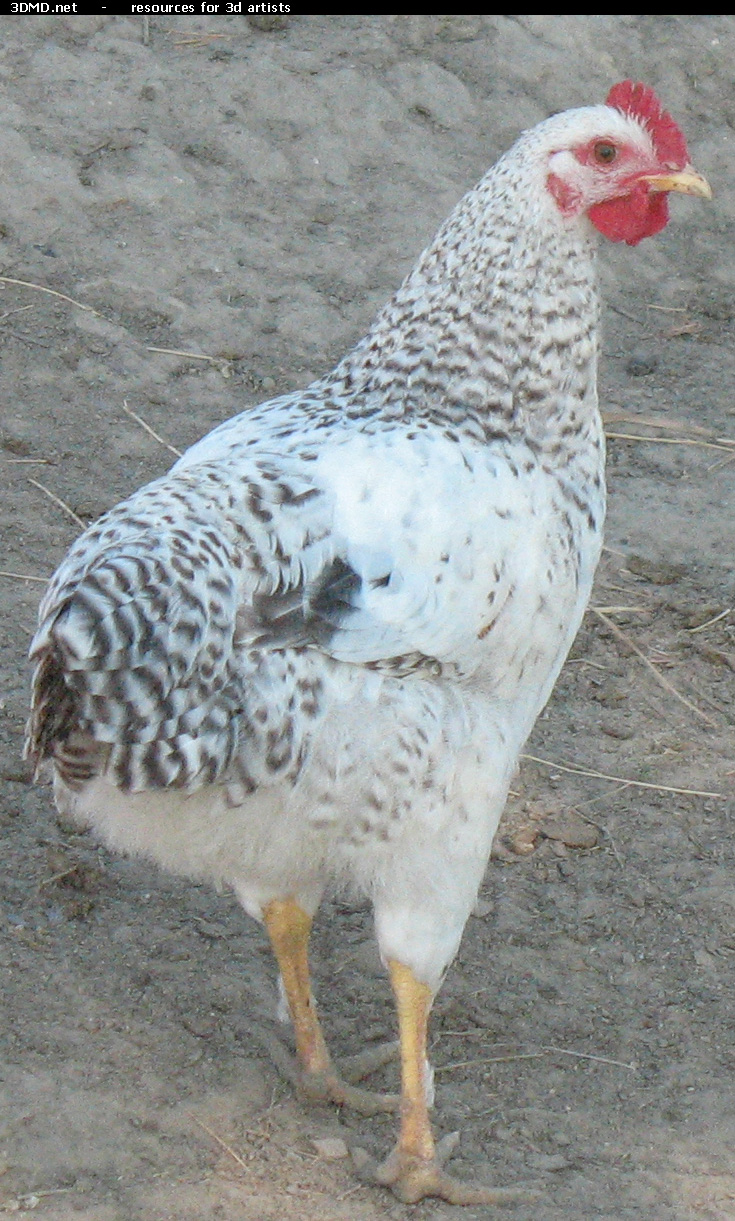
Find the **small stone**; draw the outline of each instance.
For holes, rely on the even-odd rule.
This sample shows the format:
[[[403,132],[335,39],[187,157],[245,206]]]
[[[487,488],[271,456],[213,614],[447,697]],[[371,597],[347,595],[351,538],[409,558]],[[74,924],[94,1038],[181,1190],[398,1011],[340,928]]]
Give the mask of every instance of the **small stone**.
[[[654,353],[639,352],[632,354],[626,364],[626,371],[630,376],[637,377],[648,375],[655,371],[659,363],[659,357]]]
[[[313,223],[326,226],[334,222],[337,216],[337,212],[335,207],[328,203],[320,203],[314,210],[312,218]]]
[[[720,603],[716,604],[705,604],[694,609],[675,607],[680,610],[685,614],[685,627],[692,630],[702,626],[723,613],[727,612],[727,608]]]
[[[521,828],[508,838],[508,845],[515,854],[520,855],[529,855],[535,851],[539,836],[539,831],[538,827],[534,825]]]
[[[478,15],[448,15],[439,17],[436,33],[438,40],[450,42],[458,42],[471,41],[480,36],[482,29],[482,17]]]
[[[571,1164],[562,1154],[547,1154],[532,1152],[527,1156],[527,1162],[530,1167],[538,1171],[549,1173],[555,1173],[570,1168]]]
[[[484,899],[478,898],[472,910],[472,915],[479,919],[484,919],[494,912],[494,904]]]
[[[371,978],[384,978],[385,970],[380,957],[380,953],[374,937],[369,936],[349,949],[349,965],[364,977]]]
[[[626,558],[626,567],[632,573],[654,584],[669,585],[674,583],[686,575],[686,569],[683,565],[664,561],[658,561],[633,553]]]
[[[280,32],[286,30],[290,23],[289,17],[284,15],[276,14],[255,15],[251,14],[247,18],[248,24],[253,28],[261,32]]]
[[[504,1143],[510,1143],[516,1139],[516,1134],[512,1128],[502,1124],[497,1124],[493,1130],[493,1135],[495,1140]]]
[[[459,1145],[461,1137],[459,1129],[447,1134],[438,1141],[436,1147],[436,1157],[440,1164],[444,1164],[455,1151]]]
[[[16,437],[5,437],[2,442],[2,449],[10,453],[19,456],[28,456],[32,454],[33,450],[32,443],[24,438]]]
[[[592,893],[580,898],[578,905],[578,916],[581,921],[603,918],[609,912],[609,900],[601,894]]]
[[[366,1181],[374,1181],[369,1178],[371,1168],[374,1166],[374,1161],[368,1152],[363,1147],[352,1147],[350,1153],[352,1164],[358,1178],[362,1178]]]
[[[633,729],[626,726],[609,723],[602,723],[598,726],[605,735],[618,740],[629,740],[635,736]]]
[[[226,926],[214,921],[209,921],[199,917],[194,917],[194,927],[196,932],[202,937],[208,940],[216,940],[229,938],[233,934]]]
[[[599,703],[605,707],[610,707],[614,708],[623,703],[628,699],[628,693],[621,687],[610,681],[606,681],[593,692],[593,698]]]
[[[349,1156],[349,1150],[344,1140],[337,1137],[326,1137],[324,1138],[312,1139],[311,1143],[318,1155],[325,1160],[337,1160],[345,1158]]]
[[[217,1031],[217,1022],[213,1015],[202,1016],[192,1015],[188,1015],[181,1018],[181,1022],[185,1029],[198,1038],[206,1039],[211,1037]]]
[[[86,521],[93,521],[100,517],[109,507],[109,504],[101,500],[91,498],[77,501],[73,506],[76,513],[79,517]]]
[[[468,89],[457,77],[436,63],[428,60],[410,60],[395,65],[388,74],[389,83],[410,111],[425,117],[443,127],[454,129],[475,117],[476,109]]]
[[[553,841],[557,841],[569,847],[576,848],[592,848],[597,845],[599,836],[597,828],[586,822],[572,811],[567,812],[550,818],[543,823],[540,829],[543,836]]]

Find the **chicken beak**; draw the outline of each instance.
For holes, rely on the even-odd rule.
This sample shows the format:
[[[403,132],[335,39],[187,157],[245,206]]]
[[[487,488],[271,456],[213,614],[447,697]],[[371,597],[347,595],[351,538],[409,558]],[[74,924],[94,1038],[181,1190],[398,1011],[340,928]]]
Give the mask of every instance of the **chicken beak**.
[[[656,193],[672,191],[711,200],[712,196],[712,191],[707,180],[689,165],[683,170],[644,176],[642,180],[647,182],[650,192]]]

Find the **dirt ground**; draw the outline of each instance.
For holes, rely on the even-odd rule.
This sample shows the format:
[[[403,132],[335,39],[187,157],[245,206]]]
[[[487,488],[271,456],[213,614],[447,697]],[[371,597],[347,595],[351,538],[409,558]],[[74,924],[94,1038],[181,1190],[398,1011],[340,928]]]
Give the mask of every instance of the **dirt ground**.
[[[601,101],[613,82],[629,75],[655,86],[686,132],[693,160],[715,188],[712,206],[676,198],[668,231],[635,249],[604,249],[605,337],[600,389],[609,433],[610,521],[594,605],[527,751],[477,910],[434,1010],[438,1132],[460,1131],[456,1174],[541,1188],[543,1201],[507,1211],[517,1221],[735,1219],[735,852],[732,832],[735,665],[735,316],[734,17],[432,17],[151,18],[147,43],[141,18],[0,18],[0,351],[2,355],[2,634],[0,959],[3,1011],[0,1123],[0,1211],[52,1221],[377,1221],[445,1221],[489,1215],[430,1200],[410,1209],[353,1177],[348,1160],[324,1157],[323,1137],[385,1153],[395,1124],[305,1104],[282,1082],[262,1044],[274,1028],[275,972],[263,935],[233,900],[110,854],[55,820],[49,789],[31,787],[20,757],[28,687],[26,655],[42,585],[84,523],[165,469],[179,450],[247,404],[308,383],[355,342],[452,205],[523,128],[564,107]],[[348,1054],[393,1034],[392,1007],[365,910],[337,900],[322,909],[313,961],[326,1029],[336,1054]],[[375,1082],[396,1085],[392,1066]]]

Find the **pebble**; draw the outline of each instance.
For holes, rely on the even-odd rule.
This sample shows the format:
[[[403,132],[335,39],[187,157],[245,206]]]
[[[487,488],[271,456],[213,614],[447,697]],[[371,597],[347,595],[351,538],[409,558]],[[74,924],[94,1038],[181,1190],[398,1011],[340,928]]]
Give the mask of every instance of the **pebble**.
[[[541,826],[541,832],[544,837],[553,841],[557,841],[569,847],[576,848],[591,848],[597,846],[599,835],[597,828],[586,822],[572,811],[547,819]]]
[[[395,65],[388,74],[388,79],[393,88],[410,110],[421,114],[442,126],[450,129],[460,127],[467,121],[471,121],[476,113],[475,105],[467,88],[458,78],[432,61],[413,60]]]
[[[337,1160],[345,1158],[349,1156],[349,1151],[346,1143],[342,1138],[334,1137],[325,1137],[310,1140],[312,1145],[319,1157],[325,1160]]]
[[[200,917],[194,917],[194,930],[202,937],[209,940],[216,940],[229,938],[233,935],[232,931],[222,924],[215,921],[209,921]]]
[[[530,1153],[527,1158],[527,1163],[532,1169],[549,1173],[555,1173],[570,1168],[571,1164],[565,1156],[558,1154]]]
[[[508,842],[509,846],[514,853],[518,855],[529,855],[534,852],[539,836],[539,829],[535,826],[531,825],[521,828],[508,838]]]
[[[475,904],[472,911],[472,915],[479,919],[483,919],[490,915],[494,912],[494,905],[493,903],[483,899],[478,899]]]
[[[627,372],[630,376],[637,377],[648,375],[655,371],[659,363],[659,358],[657,354],[653,353],[639,352],[632,355],[628,360],[625,367]]]
[[[625,563],[628,571],[654,584],[667,585],[674,584],[687,574],[685,566],[663,560],[651,559],[634,553],[627,556]]]

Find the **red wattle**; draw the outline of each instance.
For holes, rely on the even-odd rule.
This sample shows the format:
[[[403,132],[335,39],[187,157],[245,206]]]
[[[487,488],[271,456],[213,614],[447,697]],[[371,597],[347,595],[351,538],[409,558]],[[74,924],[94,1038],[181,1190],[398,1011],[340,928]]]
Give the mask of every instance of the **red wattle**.
[[[666,226],[669,218],[668,199],[666,193],[649,193],[645,188],[639,188],[627,196],[601,202],[590,207],[587,214],[593,225],[608,239],[616,242],[623,241],[632,246],[637,244],[644,238],[656,234]]]

